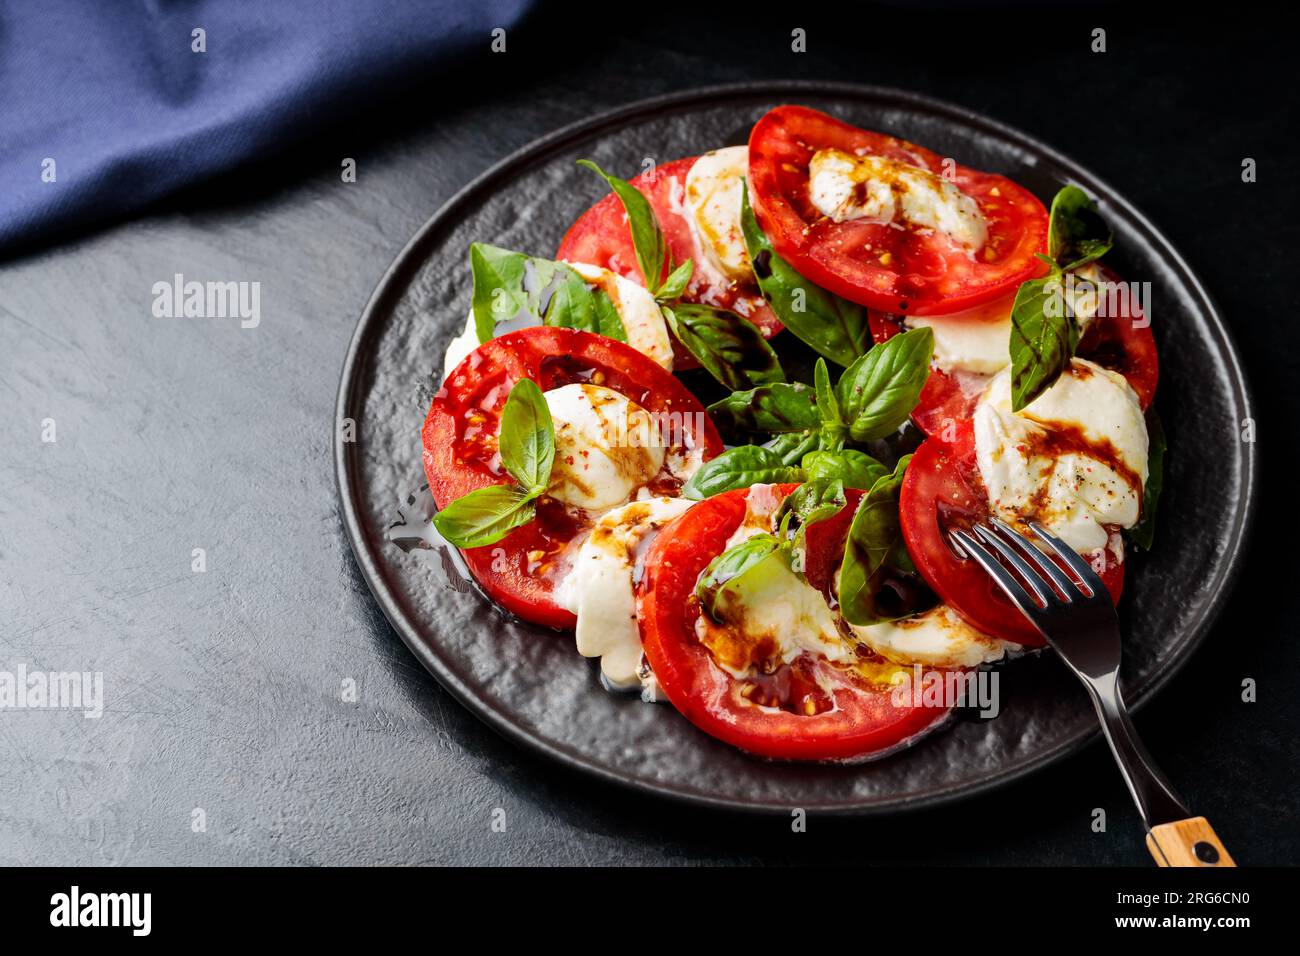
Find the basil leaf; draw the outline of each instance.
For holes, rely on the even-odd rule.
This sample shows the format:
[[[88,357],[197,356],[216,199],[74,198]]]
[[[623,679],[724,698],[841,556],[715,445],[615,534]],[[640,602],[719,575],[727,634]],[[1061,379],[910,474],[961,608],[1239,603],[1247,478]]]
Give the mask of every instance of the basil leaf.
[[[535,497],[545,492],[548,486],[555,453],[554,426],[543,394],[536,383],[528,379],[521,379],[512,387],[500,417],[499,449],[504,467],[530,497]]]
[[[476,490],[453,501],[433,516],[433,522],[438,532],[452,545],[462,548],[474,548],[496,543],[516,528],[533,520],[535,513],[531,495],[518,487],[507,485],[493,485]]]
[[[520,312],[527,311],[540,322],[540,297],[531,300],[524,287],[525,271],[529,257],[519,253],[482,243],[471,243],[470,257],[473,280],[472,306],[478,340],[481,344],[493,338],[495,323],[515,318]]]
[[[889,473],[885,466],[865,453],[854,449],[842,449],[837,451],[823,450],[812,451],[804,456],[801,462],[807,481],[836,479],[843,482],[844,487],[866,490],[871,489],[878,479]]]
[[[781,383],[737,392],[707,407],[718,427],[725,432],[736,433],[760,432],[772,434],[818,430],[822,423],[816,406],[814,390],[800,383]]]
[[[1146,414],[1149,440],[1148,475],[1143,494],[1142,509],[1139,522],[1127,532],[1133,544],[1145,551],[1150,551],[1154,540],[1156,511],[1163,484],[1163,464],[1167,449],[1166,439],[1160,419],[1152,407]]]
[[[742,191],[741,226],[746,248],[759,289],[780,321],[795,336],[820,354],[842,366],[847,366],[871,348],[872,339],[866,311],[863,307],[822,289],[803,277],[774,251],[770,241],[759,226],[750,206],[747,188]]]
[[[707,498],[735,488],[746,488],[752,485],[801,481],[804,475],[800,468],[785,465],[775,451],[758,446],[748,445],[730,449],[702,465],[681,490],[682,497],[697,500]]]
[[[663,312],[675,336],[716,379],[729,389],[738,390],[776,382],[784,382],[785,376],[775,352],[756,327],[743,317],[721,309],[699,304],[679,304],[670,308],[664,305]]]
[[[1049,227],[1049,256],[1067,272],[1100,258],[1113,247],[1113,234],[1099,213],[1093,200],[1079,187],[1070,185],[1061,189],[1055,196],[1051,205]]]
[[[663,302],[677,299],[684,293],[692,277],[694,265],[693,260],[688,259],[679,266],[668,276],[655,294],[657,299]]]
[[[549,326],[566,327],[600,334],[623,342],[627,341],[626,331],[620,315],[611,298],[603,290],[592,287],[575,271],[563,263],[556,263],[558,279],[545,308],[544,323]]]
[[[778,513],[778,521],[783,521],[786,515],[790,515],[798,523],[799,529],[795,543],[796,548],[802,548],[803,533],[807,526],[838,514],[847,502],[844,483],[840,479],[824,478],[809,478],[784,499]]]
[[[663,270],[667,255],[665,240],[650,203],[642,193],[625,180],[606,173],[594,162],[584,159],[577,164],[595,172],[603,178],[619,198],[627,215],[637,261],[643,277],[645,287],[653,294],[658,294],[662,286]]]
[[[774,535],[760,534],[749,538],[715,557],[705,569],[697,582],[696,593],[704,610],[716,621],[722,621],[718,608],[728,590],[746,573],[779,551],[781,543]]]
[[[814,378],[817,406],[822,425],[820,436],[820,448],[835,450],[842,448],[847,430],[838,401],[830,382],[828,369],[824,359],[819,358],[815,364]]]
[[[818,447],[819,441],[819,434],[815,431],[782,433],[764,443],[761,447],[772,450],[780,457],[782,464],[789,466],[799,465],[804,456]]]
[[[846,369],[837,386],[838,398],[851,439],[860,442],[882,438],[896,431],[906,420],[916,405],[921,391],[929,375],[933,348],[933,333],[929,327],[920,327],[897,335],[876,346]]]
[[[1012,307],[1010,341],[1012,411],[1020,411],[1050,387],[1069,365],[1079,339],[1078,327],[1066,308],[1059,273],[1054,272],[1047,276],[1021,283]]]
[[[892,569],[910,572],[913,568],[903,540],[898,510],[898,496],[910,455],[901,458],[893,473],[879,478],[860,502],[850,527],[840,572],[838,590],[841,616],[851,624],[862,626],[896,618],[882,608],[877,598],[886,571]]]
[[[472,305],[478,339],[481,344],[493,338],[496,323],[525,315],[540,324],[579,329],[626,341],[626,332],[616,306],[605,292],[592,286],[565,263],[531,256],[482,243],[473,243],[469,249],[474,283]]]

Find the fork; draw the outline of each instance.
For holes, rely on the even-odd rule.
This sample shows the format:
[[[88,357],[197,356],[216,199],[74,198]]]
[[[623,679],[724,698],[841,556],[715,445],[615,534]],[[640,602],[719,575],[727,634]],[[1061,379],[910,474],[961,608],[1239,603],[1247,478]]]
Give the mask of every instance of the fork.
[[[973,532],[954,528],[948,535],[960,555],[975,560],[1056,651],[1085,686],[1100,720],[1102,731],[1142,817],[1147,833],[1146,844],[1158,866],[1236,866],[1205,817],[1193,816],[1154,763],[1132,725],[1119,686],[1121,647],[1119,623],[1113,600],[1097,573],[1074,549],[1034,521],[1028,524],[1038,538],[1059,558],[1065,570],[1018,531],[995,517],[975,525]]]

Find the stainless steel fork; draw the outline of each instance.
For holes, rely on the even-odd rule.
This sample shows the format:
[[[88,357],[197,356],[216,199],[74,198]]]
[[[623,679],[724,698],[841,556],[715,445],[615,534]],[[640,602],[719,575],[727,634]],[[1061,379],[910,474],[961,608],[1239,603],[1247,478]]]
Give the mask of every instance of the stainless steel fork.
[[[1205,817],[1193,817],[1144,748],[1128,716],[1119,685],[1121,647],[1119,623],[1114,604],[1099,576],[1075,550],[1035,522],[1029,525],[1040,540],[1061,560],[1059,565],[1014,528],[993,517],[988,524],[976,524],[972,531],[953,529],[948,536],[959,553],[978,563],[1064,660],[1086,688],[1100,719],[1102,730],[1146,827],[1148,848],[1159,866],[1236,866]]]

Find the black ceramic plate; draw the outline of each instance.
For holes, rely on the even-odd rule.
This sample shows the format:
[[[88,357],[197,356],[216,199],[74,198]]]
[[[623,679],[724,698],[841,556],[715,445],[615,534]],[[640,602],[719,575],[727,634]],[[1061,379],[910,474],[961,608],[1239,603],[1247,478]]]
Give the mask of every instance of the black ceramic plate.
[[[422,486],[420,430],[448,340],[463,327],[471,290],[466,247],[474,240],[551,256],[569,224],[605,190],[574,161],[586,156],[628,177],[649,157],[661,162],[744,141],[753,122],[774,104],[798,101],[858,125],[903,136],[970,166],[1006,174],[1047,201],[1063,183],[1075,182],[1096,198],[1116,235],[1115,267],[1126,277],[1152,282],[1151,313],[1162,365],[1158,404],[1171,446],[1156,549],[1132,556],[1121,613],[1125,627],[1124,687],[1129,702],[1137,707],[1170,678],[1208,631],[1231,583],[1255,496],[1254,446],[1239,439],[1242,422],[1252,414],[1241,367],[1220,317],[1201,284],[1162,234],[1109,186],[1039,141],[961,108],[897,91],[845,85],[783,83],[717,88],[652,100],[572,126],[527,146],[471,183],[429,220],[389,269],[360,320],[344,368],[336,415],[355,421],[355,442],[336,441],[336,469],[346,527],[360,568],[395,630],[434,676],[469,709],[507,737],[567,765],[631,787],[696,803],[751,810],[810,810],[865,813],[936,804],[1007,783],[1079,749],[1096,733],[1086,696],[1058,660],[1048,654],[1011,663],[1002,672],[1003,713],[991,722],[960,721],[904,752],[858,767],[783,765],[754,760],[702,734],[667,706],[650,706],[602,691],[594,664],[575,653],[572,637],[507,620],[445,570],[436,551],[404,551],[387,539],[401,504]]]

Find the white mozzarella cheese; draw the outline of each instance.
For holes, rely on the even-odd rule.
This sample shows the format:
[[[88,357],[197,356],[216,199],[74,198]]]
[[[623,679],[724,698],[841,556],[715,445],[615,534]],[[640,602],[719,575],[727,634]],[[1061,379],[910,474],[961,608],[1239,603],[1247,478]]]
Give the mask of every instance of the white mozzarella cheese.
[[[642,682],[641,669],[642,650],[635,608],[634,583],[636,563],[660,529],[689,508],[694,502],[673,498],[656,498],[633,502],[606,513],[599,519],[582,545],[569,572],[554,593],[557,603],[577,615],[576,646],[582,656],[600,658],[602,673],[611,686],[621,689],[636,687]]]
[[[663,467],[666,453],[662,444],[652,439],[659,434],[655,422],[646,410],[614,390],[584,383],[574,383],[546,392],[545,397],[553,422],[555,435],[555,455],[549,494],[562,502],[591,511],[602,511],[627,502],[634,491],[654,478]]]
[[[1001,659],[1008,651],[1020,650],[1020,646],[988,635],[974,628],[962,619],[949,605],[941,604],[924,612],[895,621],[862,626],[851,625],[853,632],[877,653],[894,663],[908,665],[914,664],[937,667],[971,667]]]
[[[729,280],[742,282],[750,277],[751,269],[740,223],[742,192],[747,174],[748,147],[736,145],[702,154],[690,169],[685,180],[685,205],[697,245],[713,269]]]
[[[450,342],[445,352],[444,365],[444,381],[448,379],[456,367],[475,349],[479,346],[474,313],[471,308],[464,330]]]
[[[809,165],[809,199],[819,212],[836,222],[859,220],[887,223],[900,219],[911,224],[944,233],[957,245],[969,252],[980,250],[987,240],[987,226],[976,202],[944,178],[921,168],[878,156],[858,156],[836,149],[823,149],[814,154]]]
[[[1010,369],[995,375],[973,413],[977,464],[993,511],[1008,520],[1036,519],[1083,554],[1106,547],[1110,536],[1106,526],[1131,527],[1139,520],[1142,492],[1148,472],[1148,435],[1138,397],[1123,377],[1077,357],[1056,383],[1019,413],[1011,413]]]

